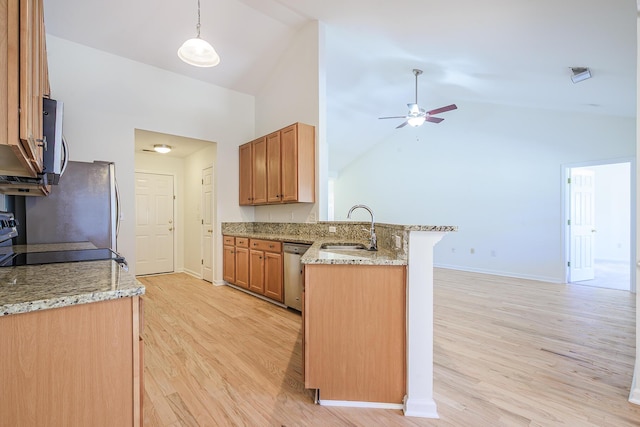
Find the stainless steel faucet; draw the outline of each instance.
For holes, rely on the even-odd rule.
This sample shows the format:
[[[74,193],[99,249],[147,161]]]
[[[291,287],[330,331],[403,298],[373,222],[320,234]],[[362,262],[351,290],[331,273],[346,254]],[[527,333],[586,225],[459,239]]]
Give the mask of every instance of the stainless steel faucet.
[[[351,207],[347,215],[347,219],[351,219],[351,215],[354,210],[358,208],[361,208],[366,210],[370,213],[371,217],[370,237],[370,241],[368,249],[370,251],[377,251],[377,238],[375,232],[375,226],[374,215],[372,211],[369,207],[365,205],[360,204],[355,206]],[[363,230],[367,231],[366,229]]]

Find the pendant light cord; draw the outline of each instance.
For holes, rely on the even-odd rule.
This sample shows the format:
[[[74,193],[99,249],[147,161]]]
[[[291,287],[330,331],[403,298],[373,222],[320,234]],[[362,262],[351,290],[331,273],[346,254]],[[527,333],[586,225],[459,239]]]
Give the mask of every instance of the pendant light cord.
[[[198,8],[198,12],[197,27],[197,38],[200,38],[200,0],[198,0],[197,2]]]

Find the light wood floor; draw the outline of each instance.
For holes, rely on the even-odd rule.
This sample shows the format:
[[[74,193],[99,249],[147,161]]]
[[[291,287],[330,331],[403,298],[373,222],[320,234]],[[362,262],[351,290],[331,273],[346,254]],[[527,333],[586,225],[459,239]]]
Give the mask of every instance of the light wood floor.
[[[436,270],[434,352],[434,393],[440,417],[436,420],[403,417],[401,411],[322,407],[313,404],[312,392],[304,390],[301,371],[301,319],[299,315],[227,287],[218,287],[183,274],[139,278],[147,288],[145,298],[145,385],[144,404],[145,426],[517,426],[640,426],[640,407],[627,402],[632,378],[635,353],[635,296],[627,292],[574,285],[561,285],[446,270]]]

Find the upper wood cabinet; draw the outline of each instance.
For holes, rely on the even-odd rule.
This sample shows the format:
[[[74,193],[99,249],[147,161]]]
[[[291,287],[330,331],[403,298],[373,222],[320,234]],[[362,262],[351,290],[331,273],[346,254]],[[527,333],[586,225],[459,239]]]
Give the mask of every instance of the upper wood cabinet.
[[[240,205],[255,205],[306,202],[311,203],[315,202],[315,127],[300,123],[296,123],[246,144],[240,146],[240,196],[239,201]]]
[[[240,173],[239,178],[239,205],[250,205],[263,204],[267,202],[267,155],[266,140],[264,136],[248,143],[244,144],[239,147],[239,169]]]
[[[42,125],[43,97],[48,97],[50,93],[47,66],[43,7],[42,0],[6,0],[0,2],[0,175],[36,178],[42,173],[43,133]],[[19,189],[20,185],[14,184],[9,186],[0,186],[0,192],[9,194],[14,191],[18,194],[48,194],[49,188],[26,183],[23,189]]]
[[[253,204],[253,187],[252,183],[253,177],[253,169],[252,142],[240,146],[239,149],[239,205],[249,205]]]

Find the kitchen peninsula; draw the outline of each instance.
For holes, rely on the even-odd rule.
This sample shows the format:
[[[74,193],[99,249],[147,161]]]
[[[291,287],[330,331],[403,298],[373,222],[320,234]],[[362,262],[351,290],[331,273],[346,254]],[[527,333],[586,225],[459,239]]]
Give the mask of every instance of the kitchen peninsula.
[[[143,355],[141,297],[144,293],[144,287],[114,260],[103,260],[6,267],[0,268],[0,343],[0,380],[2,384],[0,391],[0,425],[93,425],[97,419],[109,425],[141,426],[141,412]],[[95,248],[89,243],[72,243],[0,247],[2,251],[13,250],[17,253],[89,249]]]
[[[222,235],[231,237],[249,239],[264,239],[276,242],[299,242],[312,244],[301,260],[305,267],[303,301],[303,329],[304,381],[307,388],[316,389],[318,403],[325,405],[357,406],[404,409],[405,415],[436,418],[437,412],[433,395],[433,246],[447,234],[458,229],[454,226],[432,226],[376,224],[379,250],[375,252],[363,250],[339,250],[342,243],[365,243],[369,237],[361,222],[321,222],[314,224],[267,223],[222,223]],[[328,242],[333,249],[326,249]]]

